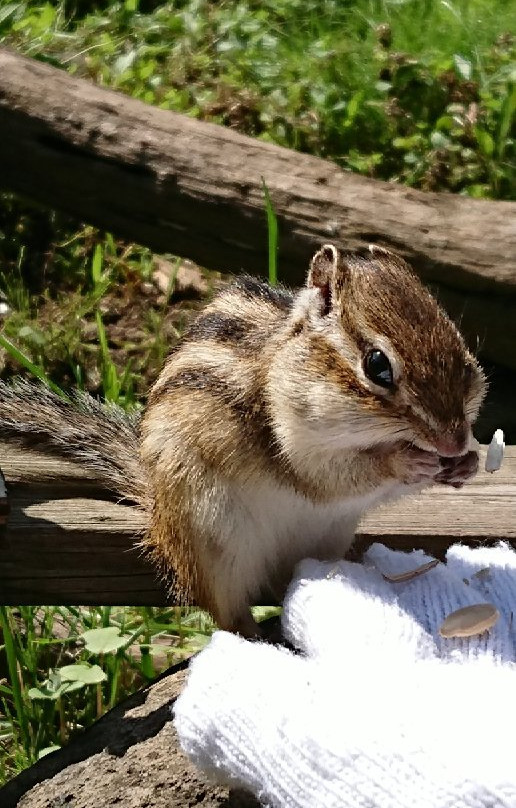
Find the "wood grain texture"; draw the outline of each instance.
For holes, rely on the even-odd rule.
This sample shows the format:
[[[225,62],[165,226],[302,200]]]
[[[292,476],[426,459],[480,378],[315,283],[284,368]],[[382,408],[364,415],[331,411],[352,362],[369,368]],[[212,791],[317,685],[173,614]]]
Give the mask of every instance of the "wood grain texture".
[[[370,513],[364,520],[357,538],[357,547],[368,545],[373,541],[379,541],[398,549],[411,549],[415,547],[426,549],[433,555],[442,556],[451,543],[461,540],[470,544],[497,541],[501,539],[516,543],[516,447],[512,446],[506,449],[504,461],[500,471],[490,474],[483,470],[486,447],[482,448],[481,472],[475,478],[459,490],[438,485],[418,496],[403,499],[396,503]]]
[[[142,516],[135,507],[110,501],[81,470],[68,464],[0,447],[0,464],[7,480],[11,509],[7,526],[0,528],[0,603],[6,605],[159,605],[167,602],[166,590],[138,548],[138,541],[144,526]],[[508,447],[502,469],[494,474],[482,472],[461,490],[437,487],[415,498],[403,500],[368,515],[360,528],[354,556],[375,540],[399,549],[426,548],[430,553],[441,555],[449,544],[460,540],[472,543],[506,539],[516,543],[516,447]]]
[[[468,199],[459,195],[424,193],[392,183],[371,180],[340,169],[334,163],[247,137],[231,130],[151,106],[78,78],[0,47],[0,185],[152,248],[190,258],[209,268],[232,272],[267,273],[267,243],[262,176],[267,184],[279,219],[280,239],[279,270],[282,281],[300,284],[315,248],[329,239],[342,248],[354,248],[376,241],[401,253],[428,282],[439,283],[461,319],[461,328],[473,346],[481,343],[484,356],[516,369],[516,318],[512,317],[516,307],[516,203]]]

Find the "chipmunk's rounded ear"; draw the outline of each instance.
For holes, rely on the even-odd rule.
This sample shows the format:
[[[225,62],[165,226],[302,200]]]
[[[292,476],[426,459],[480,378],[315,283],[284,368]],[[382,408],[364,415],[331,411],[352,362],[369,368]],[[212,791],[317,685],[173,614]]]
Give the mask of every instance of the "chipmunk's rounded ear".
[[[390,250],[380,245],[373,244],[369,244],[368,249],[369,253],[374,257],[379,255],[392,256],[398,256]]]
[[[339,253],[336,247],[332,244],[325,244],[321,248],[312,258],[307,279],[307,287],[312,288],[317,288],[320,292],[323,298],[324,308],[323,313],[328,314],[331,309],[332,299],[335,286],[335,279],[339,262]]]
[[[368,244],[367,250],[370,256],[374,259],[379,259],[381,262],[395,265],[404,269],[408,268],[406,263],[400,255],[385,247],[374,244]]]

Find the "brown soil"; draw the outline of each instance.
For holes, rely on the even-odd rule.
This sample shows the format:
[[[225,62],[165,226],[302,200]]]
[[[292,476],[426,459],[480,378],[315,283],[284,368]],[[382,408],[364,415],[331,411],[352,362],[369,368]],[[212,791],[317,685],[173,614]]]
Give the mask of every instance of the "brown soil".
[[[117,282],[113,282],[100,301],[99,308],[106,333],[110,357],[121,376],[130,365],[137,399],[144,400],[149,387],[157,377],[164,361],[192,319],[211,297],[230,278],[215,272],[202,271],[195,265],[185,259],[177,266],[156,255],[154,269],[151,279],[143,281],[138,273],[126,269]],[[99,337],[93,304],[81,315],[86,299],[78,292],[73,290],[56,298],[42,296],[34,322],[35,328],[46,335],[45,352],[45,363],[48,375],[66,389],[76,387],[71,371],[70,360],[72,355],[83,371],[85,388],[94,395],[102,395],[99,359]],[[6,378],[25,372],[16,360],[2,351],[1,375]],[[171,290],[167,284],[171,275],[176,279]],[[21,348],[31,353],[22,343]],[[67,357],[67,350],[73,353]]]

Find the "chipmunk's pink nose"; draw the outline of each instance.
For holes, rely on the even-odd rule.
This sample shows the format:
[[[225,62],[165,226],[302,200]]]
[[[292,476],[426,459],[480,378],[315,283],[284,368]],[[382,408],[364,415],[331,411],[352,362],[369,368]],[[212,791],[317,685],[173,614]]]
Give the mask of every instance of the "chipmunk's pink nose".
[[[434,444],[439,455],[443,457],[455,457],[466,453],[467,449],[468,439],[467,431],[463,427],[450,432],[444,432],[435,439]]]

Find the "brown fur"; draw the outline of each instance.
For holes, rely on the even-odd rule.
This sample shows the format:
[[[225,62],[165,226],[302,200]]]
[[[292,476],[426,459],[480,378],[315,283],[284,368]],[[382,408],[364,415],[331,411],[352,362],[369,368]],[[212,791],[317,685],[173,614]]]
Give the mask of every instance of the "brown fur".
[[[364,508],[413,488],[407,447],[433,444],[444,434],[463,453],[485,389],[484,376],[455,327],[402,259],[380,248],[341,255],[328,244],[313,257],[305,288],[296,294],[244,276],[216,296],[195,321],[171,355],[150,393],[143,419],[125,423],[119,412],[83,398],[70,405],[33,386],[0,387],[0,438],[74,458],[94,469],[108,486],[141,502],[149,512],[149,529],[144,543],[167,579],[173,570],[177,592],[210,610],[223,627],[253,634],[253,624],[246,612],[251,599],[280,581],[287,582],[300,552],[323,558],[334,552],[332,512],[344,514],[349,534]],[[386,390],[371,382],[364,371],[364,356],[373,348],[387,354],[397,382]],[[287,509],[292,507],[292,534]],[[318,537],[317,513],[322,519]],[[257,530],[260,541],[247,531]]]
[[[315,457],[308,472],[297,468],[281,439],[281,425],[285,400],[298,415],[316,419],[315,410],[326,407],[314,391],[316,381],[331,395],[341,396],[372,416],[383,418],[395,434],[400,417],[406,421],[405,431],[414,429],[425,439],[431,438],[431,428],[414,414],[405,399],[407,394],[421,402],[445,431],[457,430],[464,415],[467,366],[479,373],[458,332],[403,261],[392,254],[381,251],[339,257],[337,271],[332,266],[333,253],[330,249],[313,263],[307,284],[320,288],[325,311],[337,310],[335,327],[348,346],[344,352],[321,331],[313,331],[307,315],[295,312],[296,299],[285,290],[275,290],[254,279],[244,278],[218,296],[191,327],[180,350],[172,355],[149,399],[149,407],[143,422],[143,457],[155,437],[158,442],[157,455],[151,453],[149,466],[156,468],[158,455],[163,464],[157,484],[162,489],[166,480],[178,480],[174,467],[178,454],[196,457],[204,472],[244,484],[267,476],[317,502],[327,502],[348,492],[367,493],[392,473],[389,453],[365,451],[331,478],[319,473]],[[199,551],[192,552],[192,537],[182,535],[192,529],[184,520],[185,492],[169,491],[167,529],[157,527],[163,517],[157,513],[148,539],[179,574],[185,588],[199,577]],[[404,396],[381,396],[356,374],[356,359],[367,349],[369,332],[382,334],[390,341],[403,368]],[[208,535],[200,539],[208,554],[217,552],[217,538]],[[204,582],[202,601],[216,611],[209,584]],[[169,458],[164,445],[168,429],[175,434]],[[278,374],[271,380],[270,368],[280,365]],[[199,597],[199,583],[194,584],[194,593]]]
[[[343,273],[345,278],[340,300],[342,319],[348,329],[354,333],[361,348],[360,335],[365,325],[388,338],[403,362],[404,370],[404,382],[413,396],[425,401],[425,406],[444,424],[460,422],[463,416],[466,370],[473,362],[465,362],[466,349],[462,337],[431,295],[413,275],[407,264],[397,256],[382,254],[377,258],[355,256],[348,259],[347,266],[357,271]],[[450,377],[456,382],[450,385]],[[373,288],[377,293],[370,294]]]

